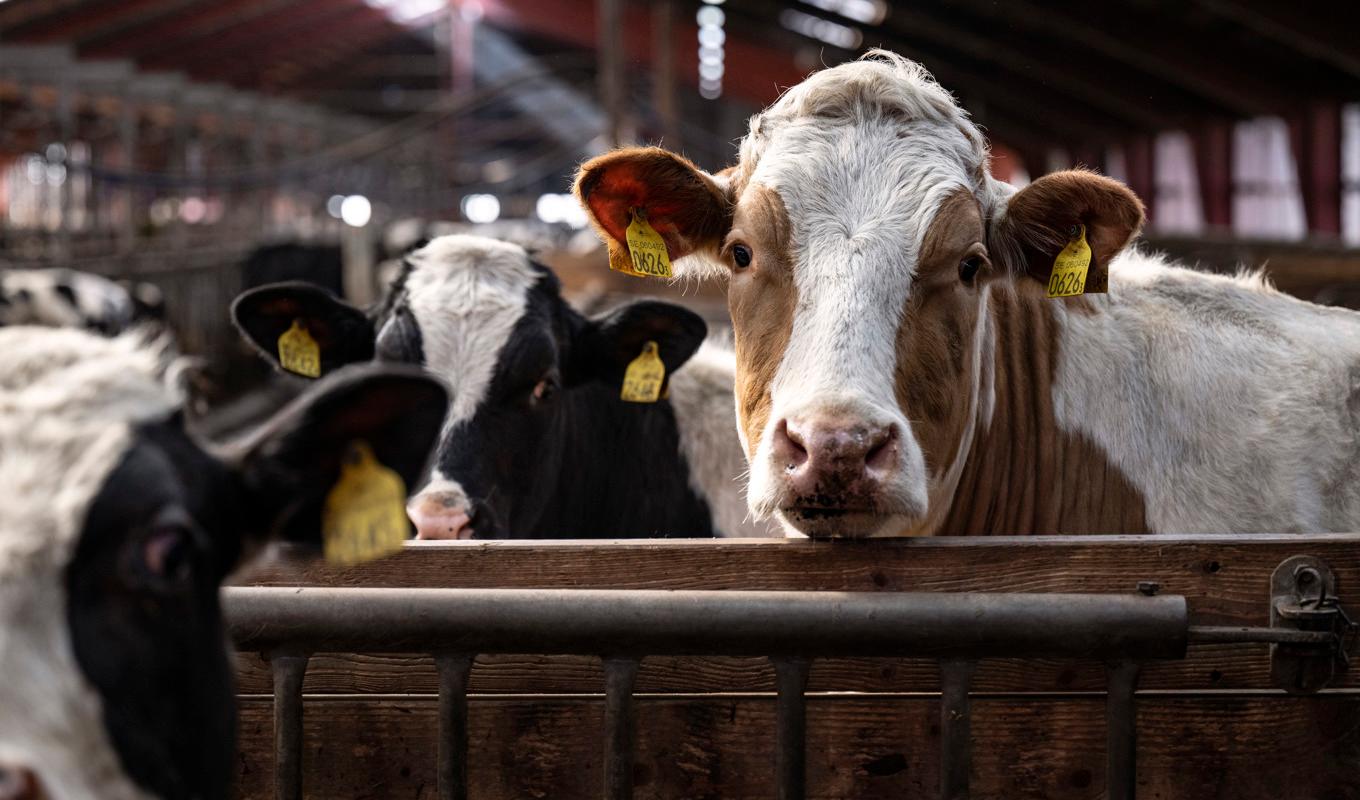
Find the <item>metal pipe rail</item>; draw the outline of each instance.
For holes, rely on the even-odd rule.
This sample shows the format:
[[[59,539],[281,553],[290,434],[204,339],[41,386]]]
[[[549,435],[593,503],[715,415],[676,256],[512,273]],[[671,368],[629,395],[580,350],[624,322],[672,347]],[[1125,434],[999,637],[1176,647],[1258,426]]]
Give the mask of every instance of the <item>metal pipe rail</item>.
[[[810,658],[821,657],[924,657],[940,659],[943,673],[941,798],[967,799],[971,756],[969,688],[977,658],[1038,656],[1099,659],[1108,662],[1111,688],[1108,704],[1110,798],[1134,797],[1134,699],[1139,661],[1183,658],[1191,635],[1186,600],[1177,595],[867,593],[783,591],[495,590],[377,588],[227,588],[222,599],[229,630],[239,650],[264,652],[274,666],[277,800],[299,800],[302,795],[301,688],[308,655],[315,652],[432,653],[440,673],[438,795],[442,800],[467,799],[467,684],[474,655],[503,653],[602,655],[606,674],[605,792],[611,800],[631,799],[635,710],[632,697],[639,660],[648,655],[768,656],[777,675],[777,796],[782,800],[805,798],[805,692]]]

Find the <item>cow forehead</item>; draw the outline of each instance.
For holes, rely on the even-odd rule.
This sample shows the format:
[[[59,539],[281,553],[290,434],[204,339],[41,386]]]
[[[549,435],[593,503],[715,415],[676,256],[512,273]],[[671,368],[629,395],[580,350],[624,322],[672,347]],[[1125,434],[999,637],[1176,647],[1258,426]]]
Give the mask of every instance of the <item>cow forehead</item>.
[[[528,308],[531,290],[544,274],[533,265],[526,252],[516,245],[478,237],[450,236],[437,239],[408,257],[410,269],[406,282],[407,303],[420,328],[426,366],[451,384],[453,402],[446,423],[447,428],[472,417],[490,387],[499,357]]]

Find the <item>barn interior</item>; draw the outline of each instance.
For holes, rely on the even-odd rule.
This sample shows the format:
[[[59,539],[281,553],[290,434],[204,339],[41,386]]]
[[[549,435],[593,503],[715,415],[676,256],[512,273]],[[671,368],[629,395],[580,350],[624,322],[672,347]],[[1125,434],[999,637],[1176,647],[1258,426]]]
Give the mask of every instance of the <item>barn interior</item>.
[[[470,229],[527,243],[563,275],[571,295],[591,309],[633,292],[680,296],[719,325],[726,314],[720,287],[673,288],[613,273],[568,190],[577,164],[618,144],[660,143],[713,170],[730,163],[748,118],[809,72],[881,46],[922,62],[961,102],[990,137],[993,173],[1019,185],[1054,170],[1082,165],[1127,182],[1149,207],[1144,245],[1222,272],[1264,266],[1279,288],[1318,302],[1360,307],[1360,56],[1348,38],[1360,12],[1341,3],[1285,9],[1267,0],[1128,0],[1103,4],[949,1],[818,0],[814,2],[569,0],[1,0],[0,5],[0,263],[10,267],[59,266],[156,284],[183,349],[212,359],[217,400],[260,378],[226,319],[227,304],[243,288],[282,278],[316,280],[362,305],[381,294],[382,264],[431,234]]]
[[[1250,0],[107,0],[0,0],[0,325],[5,324],[6,277],[57,267],[123,281],[153,308],[190,364],[191,425],[218,441],[247,430],[309,385],[266,364],[231,324],[231,302],[252,287],[305,280],[362,307],[382,300],[406,252],[435,236],[468,231],[522,244],[559,275],[568,301],[590,314],[645,295],[690,307],[715,331],[731,323],[722,283],[648,281],[617,272],[570,190],[579,165],[620,145],[659,144],[714,172],[732,163],[750,118],[812,72],[884,48],[924,64],[988,136],[992,174],[1020,188],[1049,173],[1081,166],[1127,183],[1148,209],[1138,246],[1218,274],[1260,269],[1282,291],[1319,305],[1360,308],[1360,3]],[[393,555],[356,566],[278,557],[231,576],[224,598],[238,722],[229,798],[616,798],[985,798],[1066,800],[1360,798],[1360,669],[1346,668],[1360,652],[1360,534],[1305,529],[1262,534],[1057,535],[879,540],[405,541]],[[830,597],[879,638],[847,643],[846,618],[815,607]],[[0,746],[0,799],[45,797],[13,788]]]

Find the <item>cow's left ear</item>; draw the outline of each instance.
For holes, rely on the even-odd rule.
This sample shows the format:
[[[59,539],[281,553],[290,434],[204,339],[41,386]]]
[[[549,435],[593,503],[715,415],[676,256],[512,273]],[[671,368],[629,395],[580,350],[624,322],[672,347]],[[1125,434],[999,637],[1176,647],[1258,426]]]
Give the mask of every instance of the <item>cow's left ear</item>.
[[[1071,238],[1071,232],[1077,224],[1085,225],[1093,265],[1104,266],[1129,243],[1141,228],[1145,218],[1143,205],[1136,195],[1121,182],[1083,170],[1068,170],[1045,175],[1011,196],[1004,209],[989,225],[988,244],[993,257],[1012,272],[1027,273],[1040,281],[1047,282],[1055,259]]]
[[[646,343],[651,340],[657,343],[659,354],[668,376],[685,363],[697,350],[707,335],[707,325],[699,315],[678,305],[656,301],[640,301],[625,305],[589,322],[573,341],[569,370],[564,377],[568,383],[579,383],[591,380],[600,380],[610,384],[621,383],[628,365],[641,354]]]
[[[244,485],[251,516],[249,528],[259,536],[303,543],[319,543],[324,500],[339,478],[342,461],[356,443],[366,444],[378,463],[400,476],[408,493],[418,487],[447,412],[450,396],[441,381],[414,367],[363,365],[343,369],[321,380],[265,424],[237,450],[233,460]]]

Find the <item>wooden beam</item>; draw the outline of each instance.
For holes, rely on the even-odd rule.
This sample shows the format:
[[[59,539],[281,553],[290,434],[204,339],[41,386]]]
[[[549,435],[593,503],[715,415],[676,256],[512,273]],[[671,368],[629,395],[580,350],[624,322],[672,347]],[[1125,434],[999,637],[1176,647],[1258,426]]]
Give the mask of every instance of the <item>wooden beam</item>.
[[[0,41],[21,41],[26,27],[51,17],[79,7],[88,0],[25,0],[21,2],[11,2],[0,4]]]
[[[132,29],[120,32],[118,36],[93,40],[82,47],[82,54],[97,55],[117,54],[135,58],[155,53],[173,51],[191,41],[246,22],[268,10],[298,5],[292,0],[221,0],[215,3],[197,6],[188,11],[153,20],[145,20]]]
[[[1205,224],[1209,226],[1225,230],[1231,229],[1233,198],[1232,161],[1233,123],[1226,120],[1209,120],[1196,127],[1191,133],[1194,144],[1196,165]]]
[[[1301,5],[1257,0],[1195,0],[1198,4],[1218,15],[1311,59],[1324,62],[1356,79],[1360,79],[1360,52],[1356,48],[1356,31],[1360,29],[1360,7],[1353,3],[1314,3]]]
[[[148,12],[154,12],[161,7],[178,3],[184,0],[124,0],[94,4],[47,17],[25,27],[22,32],[24,41],[35,43],[74,43],[99,35],[108,30],[120,27],[126,20]]]
[[[1207,37],[1196,38],[1176,31],[1182,20],[1142,14],[1126,3],[1115,7],[1067,2],[1046,2],[1041,5],[1030,0],[1009,0],[1001,4],[987,0],[960,0],[979,24],[1001,24],[1005,26],[991,38],[1013,40],[1027,36],[1045,37],[1061,43],[1063,51],[1071,54],[1071,69],[1080,70],[1086,60],[1096,57],[1117,61],[1213,104],[1202,111],[1217,111],[1246,116],[1273,113],[1288,107],[1298,96],[1298,89],[1264,74],[1254,73],[1251,80],[1242,80],[1242,53],[1215,44]],[[1107,91],[1119,91],[1119,86],[1106,86]]]
[[[175,50],[147,58],[144,63],[154,66],[176,65],[198,77],[214,80],[239,80],[242,75],[259,74],[272,63],[284,57],[326,44],[326,37],[357,26],[392,26],[383,12],[363,4],[339,4],[332,0],[307,0],[302,3],[279,9],[232,28],[223,33],[192,41]]]
[[[884,28],[893,38],[910,42],[918,48],[927,48],[936,55],[933,61],[949,61],[951,52],[965,54],[969,59],[996,64],[1010,74],[1012,80],[1055,90],[1077,101],[1092,111],[1097,110],[1124,123],[1147,128],[1166,128],[1176,125],[1178,118],[1112,87],[1094,70],[1074,69],[1074,59],[1066,53],[1058,53],[1056,58],[1040,54],[1031,47],[1007,43],[1017,40],[984,35],[975,28],[944,22],[939,14],[916,11],[899,4],[884,24]]]
[[[1291,144],[1297,169],[1300,190],[1303,198],[1307,224],[1311,234],[1337,238],[1341,232],[1341,149],[1342,127],[1340,105],[1335,103],[1318,103],[1289,119]]]
[[[1154,219],[1156,187],[1155,183],[1154,144],[1152,135],[1139,135],[1124,142],[1124,149],[1127,173],[1127,184],[1143,202],[1149,222]]]

